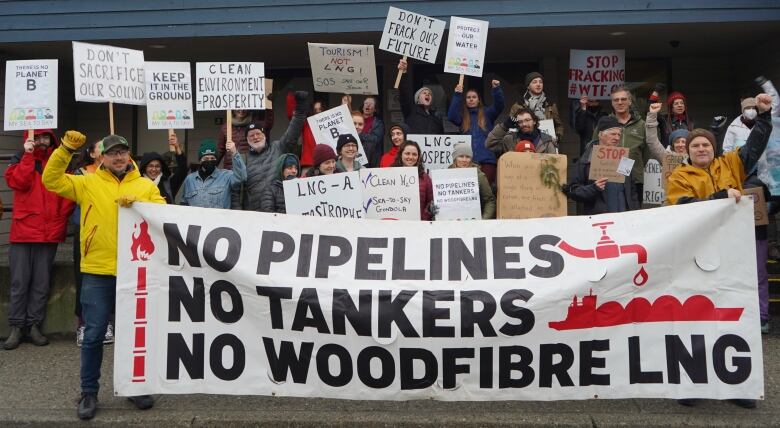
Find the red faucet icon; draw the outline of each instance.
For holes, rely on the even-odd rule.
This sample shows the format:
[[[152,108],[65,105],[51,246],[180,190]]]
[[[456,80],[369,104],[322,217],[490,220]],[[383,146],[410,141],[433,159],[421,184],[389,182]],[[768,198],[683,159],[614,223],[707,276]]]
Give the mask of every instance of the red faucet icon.
[[[614,222],[593,223],[592,226],[601,228],[602,234],[594,249],[583,250],[572,246],[565,241],[561,240],[558,245],[565,252],[575,257],[582,258],[594,258],[598,260],[605,259],[615,258],[625,254],[636,254],[640,269],[633,279],[634,284],[638,286],[644,285],[648,281],[648,276],[643,266],[647,261],[647,253],[645,248],[639,244],[617,245],[606,233],[607,226],[614,224]]]

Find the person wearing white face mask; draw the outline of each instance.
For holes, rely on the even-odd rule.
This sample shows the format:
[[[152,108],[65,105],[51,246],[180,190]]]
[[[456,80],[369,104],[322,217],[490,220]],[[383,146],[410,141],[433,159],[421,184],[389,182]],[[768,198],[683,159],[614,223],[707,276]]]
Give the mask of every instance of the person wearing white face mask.
[[[738,117],[734,119],[727,129],[723,142],[723,154],[732,151],[739,147],[743,146],[746,142],[758,114],[755,98],[750,97],[741,100],[741,108],[742,114]]]

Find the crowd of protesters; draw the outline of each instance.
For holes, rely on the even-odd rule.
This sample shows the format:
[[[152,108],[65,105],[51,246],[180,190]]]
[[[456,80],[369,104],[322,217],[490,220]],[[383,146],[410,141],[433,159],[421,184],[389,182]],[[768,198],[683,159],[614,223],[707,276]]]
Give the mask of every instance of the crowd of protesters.
[[[270,140],[274,112],[233,111],[232,129],[220,128],[216,140],[199,141],[197,162],[189,164],[175,133],[169,135],[170,154],[145,153],[133,161],[129,141],[115,134],[90,142],[79,132],[68,131],[60,141],[53,130],[39,130],[23,139],[23,149],[14,158],[4,175],[14,195],[10,243],[11,293],[8,322],[12,330],[3,347],[11,351],[27,336],[34,345],[45,346],[49,340],[41,333],[54,257],[58,244],[64,241],[69,220],[75,225],[74,257],[77,289],[77,340],[82,352],[80,418],[94,417],[103,344],[111,341],[116,271],[116,236],[118,207],[142,201],[203,207],[285,213],[284,181],[370,168],[413,167],[418,170],[421,220],[435,220],[438,210],[433,201],[432,182],[424,166],[420,145],[407,139],[408,134],[444,134],[446,120],[472,141],[453,145],[451,168],[476,168],[482,220],[496,218],[497,161],[506,152],[558,153],[565,132],[556,103],[544,93],[544,77],[535,71],[525,76],[521,99],[506,101],[502,81],[489,81],[492,103],[487,106],[479,89],[456,85],[447,112],[435,110],[434,93],[428,86],[413,88],[411,78],[400,79],[399,98],[404,121],[385,125],[378,113],[377,98],[369,97],[354,111],[350,95],[341,99],[349,107],[357,135],[341,134],[335,147],[317,143],[305,118],[328,109],[322,101],[312,101],[305,91],[290,92],[287,97],[288,127],[277,141]],[[767,144],[772,127],[770,114],[778,114],[778,100],[764,93],[738,101],[742,113],[722,132],[726,118],[715,119],[710,130],[696,128],[688,113],[688,100],[679,90],[668,94],[664,113],[660,85],[650,95],[648,112],[637,112],[633,93],[623,86],[612,89],[610,113],[597,101],[583,97],[573,114],[579,142],[573,176],[561,189],[571,199],[582,204],[580,213],[589,215],[641,209],[645,165],[651,159],[659,160],[670,151],[685,156],[686,163],[674,170],[668,181],[667,204],[678,204],[730,197],[739,200],[745,187],[762,187],[770,199],[766,185],[758,179],[756,166]],[[605,178],[589,179],[591,155],[597,145],[626,147],[634,165],[624,183],[612,183]],[[755,228],[762,330],[768,333],[767,232],[765,226]],[[153,406],[151,397],[132,397],[139,409]],[[553,120],[555,137],[540,129],[540,120]],[[410,63],[402,59],[397,66],[403,74],[411,69]],[[763,81],[765,91],[777,96],[770,82]],[[360,143],[365,151],[365,164],[358,161]],[[751,407],[748,401],[738,404]]]

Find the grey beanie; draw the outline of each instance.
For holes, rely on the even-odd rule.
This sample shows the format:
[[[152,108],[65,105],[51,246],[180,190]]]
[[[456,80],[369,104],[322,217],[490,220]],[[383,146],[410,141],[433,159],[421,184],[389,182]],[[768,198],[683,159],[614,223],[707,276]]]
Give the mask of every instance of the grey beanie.
[[[466,155],[467,156],[473,158],[473,152],[470,143],[460,142],[453,145],[453,159],[457,159],[458,156]]]
[[[431,94],[431,98],[433,98],[433,93],[431,89],[425,86],[423,86],[415,92],[414,97],[415,104],[419,104],[419,99],[421,94],[423,90],[428,90]]]

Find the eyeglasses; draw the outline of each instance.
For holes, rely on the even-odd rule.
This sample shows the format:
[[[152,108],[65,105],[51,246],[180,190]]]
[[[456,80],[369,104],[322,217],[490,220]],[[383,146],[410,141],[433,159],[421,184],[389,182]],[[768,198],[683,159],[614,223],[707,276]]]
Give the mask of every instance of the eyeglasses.
[[[612,101],[615,102],[626,102],[630,99],[626,97],[622,97],[624,98],[613,98]]]
[[[103,153],[104,156],[113,157],[117,157],[127,155],[130,151],[125,149],[121,149],[119,150],[114,150]]]

